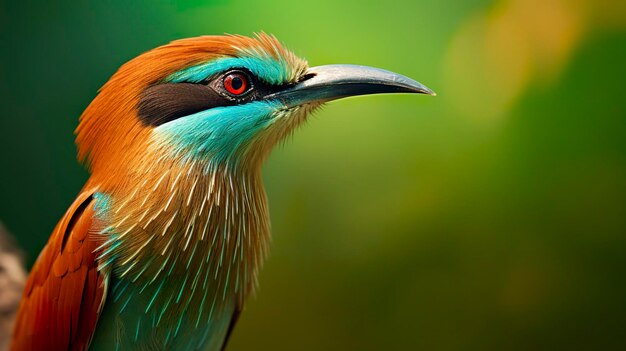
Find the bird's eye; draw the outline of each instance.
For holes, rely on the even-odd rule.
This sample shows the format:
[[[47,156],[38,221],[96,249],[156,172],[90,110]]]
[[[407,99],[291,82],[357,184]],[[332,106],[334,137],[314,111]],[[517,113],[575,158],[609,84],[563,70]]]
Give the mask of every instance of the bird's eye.
[[[248,78],[245,74],[237,72],[233,72],[235,73],[230,73],[225,76],[223,80],[223,85],[227,92],[233,95],[237,96],[241,95],[247,91],[249,87],[249,83]]]

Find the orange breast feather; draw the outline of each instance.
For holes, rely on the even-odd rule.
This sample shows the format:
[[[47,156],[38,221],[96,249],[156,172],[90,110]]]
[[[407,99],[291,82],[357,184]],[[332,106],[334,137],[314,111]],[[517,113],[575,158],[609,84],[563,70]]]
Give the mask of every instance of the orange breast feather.
[[[94,216],[92,192],[83,192],[72,205],[56,227],[49,241],[37,260],[29,276],[21,302],[14,331],[11,350],[86,350],[94,333],[105,295],[105,276],[97,270],[95,249],[99,246],[95,234],[100,226]]]

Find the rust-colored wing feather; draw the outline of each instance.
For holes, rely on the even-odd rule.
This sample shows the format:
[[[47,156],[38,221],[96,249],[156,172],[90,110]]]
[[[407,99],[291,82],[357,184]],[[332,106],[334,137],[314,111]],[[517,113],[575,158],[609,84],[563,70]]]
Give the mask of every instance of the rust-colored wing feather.
[[[93,234],[100,226],[94,215],[92,192],[83,192],[72,205],[56,227],[49,241],[37,260],[29,276],[20,305],[13,335],[11,350],[86,350],[92,338],[105,296],[105,285],[107,278],[97,268],[95,251],[98,245]]]

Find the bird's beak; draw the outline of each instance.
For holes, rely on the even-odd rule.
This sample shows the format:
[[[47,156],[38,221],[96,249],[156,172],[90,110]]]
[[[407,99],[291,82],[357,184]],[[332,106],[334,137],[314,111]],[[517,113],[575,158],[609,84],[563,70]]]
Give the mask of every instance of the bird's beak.
[[[433,91],[416,81],[402,75],[385,70],[366,66],[342,64],[313,67],[307,70],[304,80],[283,90],[273,93],[265,98],[278,100],[288,107],[292,107],[309,103],[320,103],[351,96],[386,93],[411,93],[436,95]]]

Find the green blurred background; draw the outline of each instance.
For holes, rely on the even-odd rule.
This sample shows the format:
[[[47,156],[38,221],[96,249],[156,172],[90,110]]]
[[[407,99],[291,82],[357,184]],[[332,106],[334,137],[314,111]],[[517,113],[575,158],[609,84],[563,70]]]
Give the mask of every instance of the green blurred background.
[[[261,290],[250,301],[234,334],[230,350],[521,350],[626,349],[626,95],[626,1],[561,0],[351,1],[280,1],[264,2],[223,1],[200,2],[106,1],[70,4],[0,4],[0,218],[17,238],[31,265],[55,224],[85,182],[88,173],[76,163],[73,131],[79,116],[101,86],[122,63],[147,50],[178,38],[204,34],[270,32],[312,64],[353,63],[381,67],[411,76],[437,91],[440,96],[379,96],[355,98],[329,104],[270,157],[264,171],[273,221],[273,252],[261,275]]]

